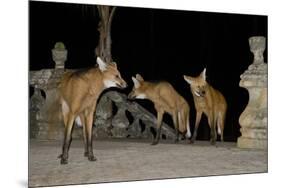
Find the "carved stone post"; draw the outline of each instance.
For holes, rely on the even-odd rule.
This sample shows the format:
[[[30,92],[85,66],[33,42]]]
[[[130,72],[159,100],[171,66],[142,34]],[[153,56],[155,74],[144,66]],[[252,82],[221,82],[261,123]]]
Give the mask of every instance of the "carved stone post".
[[[239,122],[242,128],[240,129],[242,136],[238,138],[238,147],[243,148],[248,148],[267,149],[267,122],[268,118],[267,113],[267,65],[268,64],[264,63],[263,53],[265,49],[266,40],[265,37],[256,36],[249,38],[250,49],[254,56],[254,60],[252,64],[248,68],[241,76],[240,86],[247,89],[249,93],[249,102],[244,112],[240,115]]]
[[[67,50],[65,49],[65,45],[61,42],[57,42],[54,47],[54,49],[52,49],[52,57],[56,65],[55,64],[55,69],[64,69],[65,62],[67,59]]]
[[[65,49],[65,45],[61,42],[57,42],[52,50],[52,58],[55,63],[55,69],[53,69],[51,74],[45,87],[46,99],[44,107],[42,110],[41,116],[41,121],[42,125],[45,125],[47,130],[47,134],[43,133],[42,137],[46,137],[48,139],[62,139],[63,137],[64,128],[62,124],[62,119],[60,109],[60,105],[58,99],[58,84],[64,72],[64,68],[65,62],[67,59],[67,50]]]
[[[62,42],[58,42],[52,50],[52,56],[55,63],[55,69],[45,69],[37,71],[30,71],[30,77],[29,84],[36,88],[35,91],[34,96],[31,100],[30,110],[37,114],[34,116],[31,112],[30,123],[31,131],[33,131],[31,136],[38,139],[62,139],[64,132],[64,127],[62,119],[61,108],[59,102],[58,85],[65,71],[64,68],[64,64],[67,58],[67,50]],[[75,128],[73,132],[72,138],[81,137],[82,133],[81,129],[76,130]],[[45,95],[45,100],[41,95],[40,90],[44,91]],[[39,105],[37,101],[44,101],[40,103],[40,108],[34,108]]]

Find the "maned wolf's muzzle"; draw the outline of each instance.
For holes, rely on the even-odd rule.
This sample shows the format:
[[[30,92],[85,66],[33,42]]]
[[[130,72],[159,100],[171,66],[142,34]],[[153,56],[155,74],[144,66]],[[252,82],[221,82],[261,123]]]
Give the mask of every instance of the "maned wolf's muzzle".
[[[123,82],[120,82],[122,83],[117,85],[121,88],[126,88],[127,87],[127,83],[123,80]]]

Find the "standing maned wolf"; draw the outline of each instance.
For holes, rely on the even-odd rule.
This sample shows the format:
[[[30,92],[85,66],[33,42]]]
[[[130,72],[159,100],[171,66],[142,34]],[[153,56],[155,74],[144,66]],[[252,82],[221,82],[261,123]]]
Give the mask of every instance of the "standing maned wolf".
[[[60,95],[60,102],[62,107],[62,111],[65,128],[64,137],[64,142],[62,150],[62,154],[60,156],[61,160],[61,164],[68,164],[68,152],[71,140],[71,134],[73,126],[74,121],[82,123],[85,148],[84,156],[88,157],[88,161],[95,161],[96,159],[93,154],[92,143],[92,127],[94,119],[94,115],[98,98],[104,89],[112,87],[126,88],[127,84],[122,78],[117,68],[116,63],[106,63],[98,57],[97,60],[98,67],[96,67],[83,71],[69,72],[64,75],[61,82],[59,87]]]
[[[145,81],[138,73],[135,77],[131,77],[134,83],[134,87],[128,97],[130,99],[148,99],[152,101],[157,112],[157,132],[156,137],[152,143],[152,145],[158,144],[160,136],[161,126],[164,112],[166,112],[172,116],[173,121],[176,133],[176,143],[179,138],[179,131],[184,134],[186,131],[186,135],[188,138],[192,135],[190,134],[189,117],[189,113],[190,109],[188,104],[183,97],[179,95],[170,83],[164,81],[155,83]]]
[[[215,144],[217,138],[216,129],[216,125],[218,129],[218,132],[221,136],[221,141],[223,141],[223,135],[225,119],[226,109],[227,111],[227,105],[226,101],[224,97],[221,93],[206,82],[206,69],[204,69],[202,73],[197,77],[184,76],[185,81],[190,84],[191,91],[193,95],[196,111],[196,119],[194,131],[191,141],[192,144],[196,138],[197,134],[197,131],[201,118],[203,112],[207,116],[209,125],[211,129],[211,144]]]

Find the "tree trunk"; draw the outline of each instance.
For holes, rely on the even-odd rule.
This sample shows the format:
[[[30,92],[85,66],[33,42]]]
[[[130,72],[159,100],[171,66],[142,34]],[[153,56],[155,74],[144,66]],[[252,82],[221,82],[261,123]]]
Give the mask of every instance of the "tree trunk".
[[[100,35],[99,39],[99,43],[95,50],[96,56],[103,58],[101,59],[107,63],[108,63],[112,62],[111,49],[111,25],[113,17],[116,7],[97,5],[97,7],[100,19],[98,27],[98,30]],[[105,116],[100,123],[96,122],[96,125],[101,124],[103,125],[101,126],[97,126],[96,130],[95,128],[95,133],[97,137],[99,137],[103,134],[108,135],[108,136],[112,135],[111,131],[112,127],[112,121],[111,123],[112,115],[112,101],[105,95],[103,95],[99,101],[99,103],[97,107],[97,113],[95,114],[103,114],[103,116]],[[106,113],[106,115],[104,114],[102,113]]]
[[[105,6],[101,5],[97,5],[98,13],[99,11],[100,21],[98,26],[98,30],[100,34],[99,43],[95,51],[96,55],[102,58],[106,63],[112,62],[111,49],[111,25],[113,16],[116,9],[116,7]]]

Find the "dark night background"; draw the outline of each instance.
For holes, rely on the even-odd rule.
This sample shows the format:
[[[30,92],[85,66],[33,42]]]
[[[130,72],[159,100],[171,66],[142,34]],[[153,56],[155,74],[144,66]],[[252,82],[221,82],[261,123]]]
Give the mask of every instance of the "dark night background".
[[[267,16],[217,13],[141,8],[117,7],[112,24],[112,57],[117,63],[123,78],[128,82],[129,86],[124,92],[128,94],[133,85],[131,77],[139,72],[146,80],[165,80],[171,83],[175,88],[187,101],[191,108],[191,129],[193,130],[195,114],[193,99],[188,85],[183,79],[183,74],[197,76],[206,66],[207,70],[207,81],[215,88],[223,92],[228,104],[228,108],[224,133],[226,141],[235,141],[240,135],[238,118],[248,103],[248,92],[244,89],[239,87],[240,76],[252,62],[253,57],[249,49],[248,38],[252,36],[259,35],[267,37]],[[64,67],[71,69],[89,67],[95,65],[95,48],[98,42],[98,34],[97,27],[99,18],[94,5],[69,4],[63,3],[35,2],[29,1],[29,48],[30,70],[38,70],[46,68],[53,68],[55,64],[52,59],[51,50],[56,42],[63,41],[68,51],[68,59]],[[205,116],[199,125],[198,139],[209,139],[209,128]],[[152,103],[148,101],[137,101],[155,114]],[[165,121],[171,122],[171,118],[166,115]],[[264,55],[267,63],[267,49]]]

